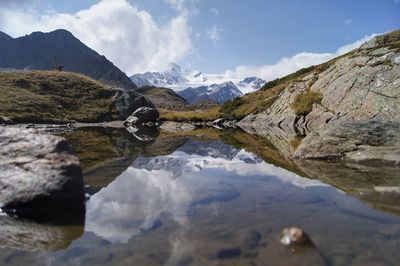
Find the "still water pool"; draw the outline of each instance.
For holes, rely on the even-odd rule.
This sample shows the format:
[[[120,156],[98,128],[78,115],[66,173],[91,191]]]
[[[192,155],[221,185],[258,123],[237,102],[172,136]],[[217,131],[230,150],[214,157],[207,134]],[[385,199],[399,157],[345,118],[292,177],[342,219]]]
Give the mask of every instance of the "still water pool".
[[[121,129],[82,129],[65,135],[81,158],[88,197],[85,213],[60,213],[34,221],[0,216],[0,265],[400,265],[400,203],[399,198],[400,175],[395,167],[350,165],[340,162],[293,162],[283,157],[264,139],[254,137],[242,132],[194,132],[189,135],[164,133],[150,137],[136,137]],[[279,234],[282,228],[296,226],[305,230],[313,241],[312,245],[293,249],[279,244]]]

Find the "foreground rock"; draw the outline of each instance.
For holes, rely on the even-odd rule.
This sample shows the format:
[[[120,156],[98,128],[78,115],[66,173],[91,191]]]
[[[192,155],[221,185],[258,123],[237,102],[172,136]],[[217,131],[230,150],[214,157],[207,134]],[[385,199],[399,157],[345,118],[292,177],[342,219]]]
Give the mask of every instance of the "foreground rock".
[[[79,160],[71,148],[66,140],[60,137],[50,135],[38,134],[34,131],[15,128],[8,128],[0,127],[0,208],[6,211],[14,211],[19,214],[26,215],[58,210],[76,208],[83,208],[84,199],[83,182]]]
[[[390,161],[396,163],[400,161],[400,123],[394,122],[384,122],[373,120],[375,121],[367,121],[359,122],[355,121],[338,123],[331,123],[322,127],[315,132],[308,135],[302,142],[293,155],[298,158],[317,159],[344,158],[357,161],[378,160]]]

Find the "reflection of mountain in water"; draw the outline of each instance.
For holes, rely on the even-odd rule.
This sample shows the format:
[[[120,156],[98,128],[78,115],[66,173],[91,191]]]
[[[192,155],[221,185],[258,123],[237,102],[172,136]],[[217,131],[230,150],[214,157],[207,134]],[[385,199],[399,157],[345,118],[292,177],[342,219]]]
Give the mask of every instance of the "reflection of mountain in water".
[[[186,226],[189,214],[193,212],[196,206],[215,204],[232,200],[240,196],[240,192],[231,184],[232,180],[270,178],[277,179],[281,182],[301,187],[316,186],[324,186],[319,182],[299,177],[292,173],[265,163],[258,157],[253,154],[234,148],[219,141],[205,142],[190,140],[172,154],[154,157],[145,157],[139,156],[130,167],[113,182],[91,197],[87,205],[87,224],[86,229],[112,242],[121,242],[125,243],[133,236],[149,231],[156,225],[160,225],[159,218],[166,215],[182,226]]]
[[[231,159],[235,157],[239,150],[235,148],[230,145],[225,144],[221,141],[212,141],[206,142],[194,139],[189,139],[179,150],[186,153],[190,155],[209,156],[213,158],[222,158]]]

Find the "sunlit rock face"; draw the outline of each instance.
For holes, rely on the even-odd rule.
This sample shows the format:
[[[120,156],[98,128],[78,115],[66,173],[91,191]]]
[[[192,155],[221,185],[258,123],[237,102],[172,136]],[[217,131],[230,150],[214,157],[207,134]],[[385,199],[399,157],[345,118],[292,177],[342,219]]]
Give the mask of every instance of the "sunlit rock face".
[[[138,157],[134,163],[113,182],[96,194],[92,196],[87,205],[86,229],[107,240],[114,243],[127,243],[132,236],[139,235],[160,225],[159,216],[168,215],[181,226],[186,227],[190,210],[195,206],[219,202],[229,201],[240,196],[240,192],[235,189],[227,180],[239,176],[243,178],[254,178],[258,176],[265,176],[303,188],[313,186],[325,186],[320,182],[303,178],[285,170],[265,163],[258,157],[243,150],[239,150],[218,141],[203,144],[197,155],[192,146],[196,142],[189,142],[173,153],[168,155],[155,157]],[[221,174],[225,178],[220,178]]]

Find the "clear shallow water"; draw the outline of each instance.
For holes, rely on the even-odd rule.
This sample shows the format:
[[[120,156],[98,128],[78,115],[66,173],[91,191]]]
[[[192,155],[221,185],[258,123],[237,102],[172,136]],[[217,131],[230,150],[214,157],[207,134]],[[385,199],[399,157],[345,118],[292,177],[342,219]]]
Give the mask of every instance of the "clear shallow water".
[[[287,162],[267,146],[266,142],[241,133],[227,133],[219,138],[216,132],[200,132],[191,136],[161,135],[143,142],[122,130],[92,130],[88,129],[66,135],[82,159],[87,193],[92,194],[86,205],[86,213],[57,215],[41,221],[24,221],[5,216],[0,217],[0,263],[6,265],[397,265],[400,260],[400,219],[397,212],[399,204],[396,188],[400,184],[396,170],[389,167],[367,168],[338,164],[298,164]],[[302,227],[310,236],[315,246],[292,250],[281,245],[278,240],[279,232],[288,225]],[[257,151],[259,155],[247,151]]]

